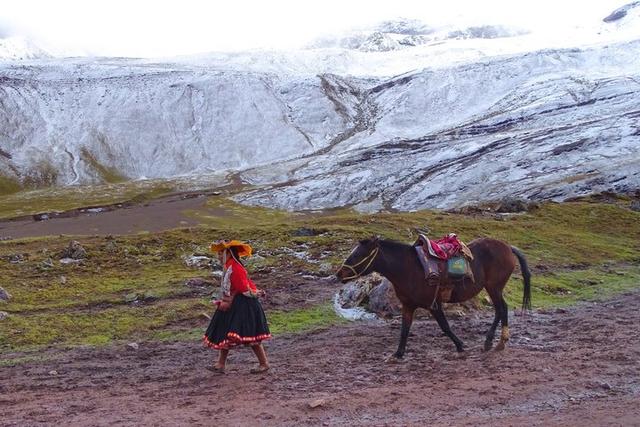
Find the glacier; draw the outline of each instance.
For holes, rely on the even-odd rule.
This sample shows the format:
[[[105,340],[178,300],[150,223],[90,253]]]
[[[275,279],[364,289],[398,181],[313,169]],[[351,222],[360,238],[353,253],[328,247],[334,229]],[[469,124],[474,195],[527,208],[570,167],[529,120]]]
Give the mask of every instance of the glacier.
[[[633,10],[613,23],[603,24],[599,33],[616,31],[624,37],[574,46],[567,39],[550,48],[523,42],[533,37],[525,32],[486,27],[437,33],[418,23],[388,24],[362,36],[323,42],[295,52],[255,51],[156,59],[106,58],[55,58],[40,52],[0,56],[0,175],[29,186],[98,184],[115,176],[128,180],[200,177],[199,185],[206,186],[206,175],[227,176],[229,182],[243,182],[243,190],[233,197],[243,203],[295,210],[352,206],[360,210],[450,208],[513,196],[539,200],[558,200],[601,191],[631,192],[640,190],[640,37],[637,13]]]

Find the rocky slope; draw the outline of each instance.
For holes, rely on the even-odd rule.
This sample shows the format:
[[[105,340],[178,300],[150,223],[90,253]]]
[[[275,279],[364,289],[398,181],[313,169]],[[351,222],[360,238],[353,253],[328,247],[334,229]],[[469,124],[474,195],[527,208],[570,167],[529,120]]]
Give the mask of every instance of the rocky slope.
[[[540,199],[560,199],[603,190],[630,191],[640,188],[640,34],[634,39],[582,47],[523,50],[518,43],[498,45],[494,35],[516,40],[523,36],[475,30],[434,43],[423,42],[434,33],[417,22],[384,23],[359,44],[345,48],[316,48],[292,53],[258,52],[210,55],[161,61],[108,58],[44,59],[0,62],[0,176],[26,186],[89,184],[116,180],[229,174],[254,186],[236,198],[242,202],[292,209],[311,209],[353,205],[363,210],[446,208],[512,195]],[[612,24],[628,33],[639,21],[632,7]],[[399,43],[407,37],[425,37],[417,46]]]

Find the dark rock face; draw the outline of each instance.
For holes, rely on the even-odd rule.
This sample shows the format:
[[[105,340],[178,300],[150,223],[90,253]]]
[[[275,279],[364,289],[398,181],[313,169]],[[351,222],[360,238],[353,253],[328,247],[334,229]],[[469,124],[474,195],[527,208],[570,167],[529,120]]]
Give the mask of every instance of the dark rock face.
[[[609,15],[602,20],[608,23],[617,21],[625,17],[630,9],[640,6],[640,1],[635,1],[619,8],[615,10]]]

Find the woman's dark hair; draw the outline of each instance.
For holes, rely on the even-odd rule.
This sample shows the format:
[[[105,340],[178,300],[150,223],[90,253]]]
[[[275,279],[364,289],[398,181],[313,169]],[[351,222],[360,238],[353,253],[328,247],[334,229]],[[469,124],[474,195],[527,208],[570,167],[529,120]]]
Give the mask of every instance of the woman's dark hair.
[[[238,252],[238,248],[234,246],[233,246],[229,248],[229,250],[233,258],[239,263],[244,266],[243,262],[242,262]]]

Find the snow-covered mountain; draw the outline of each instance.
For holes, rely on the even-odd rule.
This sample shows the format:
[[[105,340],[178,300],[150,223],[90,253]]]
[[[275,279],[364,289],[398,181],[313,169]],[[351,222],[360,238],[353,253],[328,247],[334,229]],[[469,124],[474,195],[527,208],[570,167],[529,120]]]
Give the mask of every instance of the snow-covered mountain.
[[[14,37],[0,38],[0,61],[46,58],[51,57],[48,53],[29,40],[23,37],[13,36]]]
[[[630,191],[640,187],[640,25],[632,6],[621,18],[598,23],[598,31],[586,45],[568,48],[566,39],[553,48],[539,49],[529,35],[493,27],[477,27],[436,40],[443,32],[414,21],[385,22],[350,46],[317,47],[294,52],[256,52],[224,53],[158,60],[103,58],[45,59],[0,62],[0,174],[28,185],[68,185],[97,183],[117,176],[132,179],[226,174],[253,186],[236,198],[242,202],[292,209],[311,209],[350,205],[366,210],[393,208],[403,210],[434,207],[446,208],[514,195],[540,199],[559,199],[603,190]],[[408,37],[418,38],[416,44],[400,43]]]

